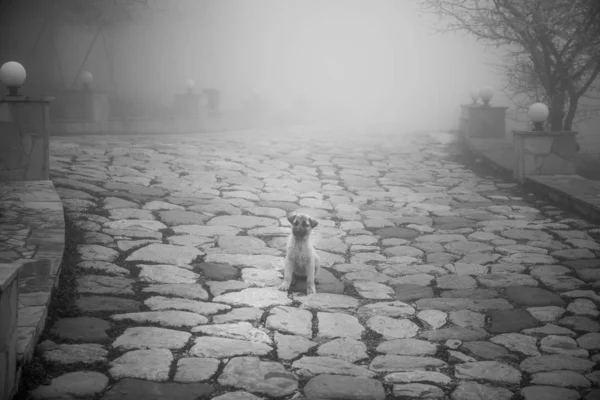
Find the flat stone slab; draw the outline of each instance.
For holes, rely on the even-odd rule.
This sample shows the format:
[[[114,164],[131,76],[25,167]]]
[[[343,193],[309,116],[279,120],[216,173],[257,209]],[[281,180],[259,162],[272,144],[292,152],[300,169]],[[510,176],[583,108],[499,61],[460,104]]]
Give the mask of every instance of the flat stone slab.
[[[188,383],[199,382],[208,380],[215,375],[220,365],[220,360],[212,358],[197,358],[182,358],[178,360],[177,365],[176,373],[173,380],[177,382]]]
[[[118,258],[119,254],[118,252],[114,250],[107,247],[102,246],[93,244],[89,244],[85,245],[77,245],[77,251],[82,261],[98,261],[113,262]]]
[[[397,319],[384,316],[373,316],[367,320],[366,325],[372,330],[382,335],[384,339],[399,339],[410,338],[416,336],[419,330],[419,327],[411,321],[407,319]]]
[[[94,275],[87,275],[77,277],[77,291],[80,293],[105,294],[123,294],[127,295],[134,294],[132,287],[133,280],[122,277],[118,277]]]
[[[283,360],[290,360],[296,358],[300,355],[305,353],[319,344],[303,337],[292,335],[285,335],[275,331],[274,338],[277,348],[277,356]]]
[[[155,349],[136,350],[130,351],[115,359],[110,364],[109,374],[116,380],[127,378],[135,378],[153,381],[165,381],[169,379],[170,364],[173,360],[173,356],[170,350],[162,348],[153,348]]]
[[[108,350],[103,346],[99,344],[60,344],[55,347],[43,353],[44,361],[61,364],[92,364],[98,362],[105,362],[108,355]]]
[[[217,324],[228,323],[240,321],[247,321],[256,322],[260,320],[263,314],[263,310],[253,307],[242,307],[238,308],[233,308],[230,312],[213,316],[212,321]]]
[[[395,339],[382,342],[375,350],[380,353],[399,355],[415,356],[428,355],[436,355],[439,346],[435,343],[432,343],[428,341],[410,338],[404,339]]]
[[[591,386],[590,382],[584,375],[571,371],[551,371],[549,372],[541,372],[532,375],[531,384],[536,385],[545,385],[566,387],[579,388],[586,388]]]
[[[530,307],[555,306],[562,307],[566,306],[566,302],[557,294],[541,288],[524,286],[512,286],[506,288],[505,293],[506,297],[511,301],[519,305]]]
[[[503,299],[498,298],[482,299],[458,298],[422,298],[415,302],[418,310],[430,309],[445,311],[468,310],[474,311],[501,310],[512,309],[513,307],[510,303]]]
[[[196,283],[200,276],[197,274],[187,269],[172,265],[149,265],[143,264],[138,266],[141,268],[138,278],[141,282],[156,283],[187,284]]]
[[[225,264],[237,267],[245,267],[256,268],[266,270],[274,270],[283,269],[285,261],[284,257],[271,255],[251,255],[237,254],[215,253],[207,254],[203,261],[208,263]]]
[[[398,372],[420,370],[426,370],[430,368],[443,368],[447,366],[446,362],[437,358],[424,356],[385,355],[381,355],[375,357],[371,362],[369,368],[373,371],[378,373],[383,372]]]
[[[294,369],[298,375],[305,377],[311,377],[317,375],[324,374],[347,375],[361,377],[373,377],[375,374],[366,367],[353,364],[344,360],[338,359],[332,357],[316,356],[318,357],[309,356],[305,356],[292,363],[292,369]]]
[[[586,359],[565,355],[558,355],[544,355],[528,358],[521,362],[520,367],[521,371],[530,373],[534,373],[561,370],[566,370],[578,372],[589,372],[594,366],[594,362]]]
[[[293,374],[289,372],[279,363],[270,361],[262,361],[256,357],[238,357],[230,360],[225,367],[218,379],[219,384],[225,387],[232,387],[245,390],[250,392],[263,394],[274,397],[281,397],[286,396],[294,392],[299,387],[298,378]]]
[[[139,323],[146,322],[157,323],[163,326],[182,327],[184,326],[189,327],[208,323],[208,319],[204,316],[193,312],[174,310],[167,310],[163,311],[153,311],[119,314],[111,315],[110,318],[116,321],[123,321],[127,320]]]
[[[288,294],[275,288],[248,288],[237,292],[231,292],[219,295],[214,297],[212,301],[237,306],[249,306],[259,308],[263,308],[280,305],[288,305],[293,301],[288,298]]]
[[[219,264],[206,262],[199,265],[198,269],[207,279],[217,281],[225,281],[237,278],[239,274],[238,268],[225,264]]]
[[[337,338],[318,347],[317,355],[327,357],[331,357],[343,360],[354,364],[356,361],[368,358],[367,349],[366,345],[362,342],[351,338]]]
[[[141,303],[135,300],[109,296],[81,296],[75,300],[76,307],[85,312],[95,313],[98,312],[109,312],[107,311],[115,312],[138,311],[141,307]]]
[[[293,295],[293,299],[300,302],[303,308],[321,311],[329,311],[333,312],[338,311],[344,312],[356,310],[359,304],[358,300],[352,297],[344,295],[328,293],[316,293],[309,296]]]
[[[180,400],[195,400],[208,396],[215,391],[214,387],[210,384],[204,383],[182,383],[164,382],[166,383],[153,382],[145,380],[125,378],[116,383],[112,388],[105,393],[101,400],[163,400],[169,398]]]
[[[137,229],[153,231],[157,231],[167,229],[167,226],[160,222],[155,220],[126,219],[127,220],[121,220],[108,222],[104,224],[104,227],[108,229]]]
[[[206,223],[206,225],[211,226],[228,226],[242,229],[246,229],[271,226],[278,225],[278,220],[276,219],[261,217],[238,215],[221,215],[213,218]]]
[[[273,342],[264,330],[256,328],[251,323],[244,321],[240,322],[236,322],[223,324],[215,324],[198,326],[192,329],[192,333],[200,333],[207,335],[222,337],[245,340],[264,343],[269,345]]]
[[[471,381],[461,381],[455,390],[453,391],[451,396],[452,400],[511,400],[513,397],[513,392],[505,388],[482,384]]]
[[[163,348],[176,350],[184,347],[192,335],[190,333],[181,331],[156,327],[129,327],[112,343],[112,347],[125,350],[142,349]]]
[[[480,340],[486,338],[488,335],[485,330],[476,328],[469,328],[455,327],[451,326],[451,327],[434,330],[425,331],[421,332],[420,336],[430,341],[439,342],[454,339],[464,341],[471,341]]]
[[[279,273],[275,270],[264,270],[256,268],[243,268],[241,274],[242,280],[250,286],[263,287],[268,287],[279,286],[282,280]]]
[[[225,281],[209,281],[205,283],[209,288],[213,296],[218,296],[224,294],[224,293],[240,291],[240,290],[248,288],[250,286],[246,283],[241,281],[235,280],[229,280]]]
[[[526,356],[534,356],[541,355],[537,348],[537,338],[519,333],[504,333],[490,338],[491,343],[499,344],[512,351],[520,353]]]
[[[547,386],[537,385],[535,386],[529,386],[522,388],[520,392],[525,400],[576,400],[580,399],[580,395],[577,391],[570,389],[562,388],[554,386]]]
[[[481,380],[501,384],[519,384],[522,378],[520,371],[506,364],[495,361],[481,361],[477,362],[456,364],[455,373],[456,378],[463,379]]]
[[[232,307],[228,305],[194,300],[182,298],[174,298],[158,296],[145,299],[144,304],[154,311],[171,310],[180,310],[187,311],[203,315],[212,315],[224,311],[228,311]]]
[[[367,318],[375,316],[384,316],[398,318],[404,318],[409,317],[415,314],[415,309],[406,303],[399,301],[394,301],[390,302],[378,302],[362,306],[358,310],[358,315],[361,317]]]
[[[51,334],[63,339],[82,342],[105,342],[109,340],[109,337],[106,332],[112,325],[107,321],[98,318],[88,317],[76,317],[72,318],[63,318],[56,321],[53,325],[51,330]]]
[[[273,329],[281,332],[288,333],[311,339],[312,335],[312,314],[308,311],[292,307],[282,306],[271,309],[269,317],[268,315],[265,325],[267,329]]]
[[[29,392],[32,398],[36,400],[55,399],[86,398],[91,398],[103,392],[109,384],[109,378],[105,375],[101,373],[92,371],[77,371],[64,374],[52,379],[49,385],[42,385]]]
[[[195,212],[176,209],[174,210],[168,210],[159,212],[159,219],[165,224],[169,226],[174,226],[186,224],[203,224],[209,217]]]
[[[125,276],[130,275],[130,270],[120,267],[115,264],[104,261],[83,261],[77,264],[77,268],[85,270],[94,270],[101,271],[107,274],[116,276],[123,275]]]
[[[181,265],[188,265],[198,257],[203,256],[205,253],[192,246],[180,246],[156,243],[152,243],[133,252],[125,261],[130,262],[152,262],[160,264]]]
[[[491,333],[498,333],[519,332],[524,329],[532,328],[538,326],[539,322],[534,318],[526,310],[518,309],[513,309],[511,310],[494,310],[488,313],[491,320],[488,330]]]
[[[164,295],[169,295],[196,300],[208,300],[209,296],[208,292],[204,289],[202,285],[194,283],[166,283],[164,284],[151,284],[143,288],[141,292],[150,293],[158,293]]]
[[[452,382],[452,380],[449,376],[439,372],[431,371],[420,371],[416,371],[400,372],[395,372],[387,375],[383,378],[386,382],[397,383],[429,382],[431,382],[440,385],[446,385]]]
[[[433,298],[434,294],[433,288],[419,285],[411,284],[400,284],[398,285],[394,285],[394,290],[396,294],[396,299],[400,301],[408,301],[415,300],[423,298]]]
[[[436,398],[440,399],[444,397],[444,393],[442,389],[434,385],[418,383],[411,383],[407,384],[393,384],[393,391],[394,395],[400,398],[420,398],[418,399]]]
[[[335,313],[317,312],[318,324],[318,329],[319,331],[317,336],[320,338],[331,338],[344,337],[360,339],[365,328],[361,325],[356,317],[343,313]]]
[[[499,360],[518,361],[518,357],[508,351],[505,347],[486,341],[470,341],[462,344],[461,349],[469,354],[485,360]]]
[[[212,226],[189,224],[172,227],[173,232],[176,234],[182,234],[213,238],[214,237],[229,235],[237,235],[241,230],[237,228],[230,226]]]
[[[381,283],[366,281],[354,281],[353,285],[357,291],[360,296],[366,299],[384,300],[395,299],[395,294],[394,290],[390,287]]]
[[[271,346],[265,343],[261,342],[237,339],[219,337],[203,336],[195,338],[193,347],[189,350],[189,354],[196,357],[200,357],[217,358],[217,359],[251,355],[256,356],[263,356],[274,350]]]
[[[379,381],[372,379],[361,377],[354,377],[339,375],[323,374],[312,378],[307,382],[304,388],[304,392],[309,399],[353,400],[386,400],[386,395],[383,386]]]
[[[572,338],[564,336],[550,335],[545,337],[540,340],[540,350],[545,353],[554,354],[562,354],[585,358],[589,357],[589,353],[586,349],[579,348],[577,342]]]

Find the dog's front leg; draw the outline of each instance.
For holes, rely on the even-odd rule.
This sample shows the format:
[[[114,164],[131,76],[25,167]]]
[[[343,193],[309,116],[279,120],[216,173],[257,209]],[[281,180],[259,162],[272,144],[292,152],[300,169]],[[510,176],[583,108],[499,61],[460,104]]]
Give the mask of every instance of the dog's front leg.
[[[313,294],[316,293],[315,278],[316,260],[313,259],[307,269],[307,292],[306,290],[307,295]]]
[[[282,284],[279,286],[279,290],[284,291],[288,291],[291,285],[294,272],[292,263],[287,259],[286,259],[285,263],[284,276]]]

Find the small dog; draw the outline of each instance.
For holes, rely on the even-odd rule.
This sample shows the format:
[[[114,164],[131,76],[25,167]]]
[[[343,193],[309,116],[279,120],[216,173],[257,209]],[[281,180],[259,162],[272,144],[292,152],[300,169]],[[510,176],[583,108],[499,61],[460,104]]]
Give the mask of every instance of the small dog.
[[[278,290],[288,291],[290,287],[295,281],[297,276],[307,277],[307,294],[317,293],[315,285],[318,281],[317,277],[320,267],[320,260],[314,247],[311,238],[311,231],[319,224],[316,220],[305,214],[292,214],[287,219],[292,225],[292,232],[288,239],[283,282]]]

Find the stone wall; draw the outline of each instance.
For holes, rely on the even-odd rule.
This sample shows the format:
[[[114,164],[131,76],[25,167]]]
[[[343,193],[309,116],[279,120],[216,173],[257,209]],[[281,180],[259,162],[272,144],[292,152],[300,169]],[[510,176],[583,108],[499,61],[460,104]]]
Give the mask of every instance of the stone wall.
[[[575,174],[576,170],[576,158],[579,148],[576,139],[576,132],[562,132],[558,133],[554,132],[536,131],[514,131],[513,138],[515,153],[514,177],[522,182],[525,176],[540,175]]]
[[[17,359],[17,316],[18,310],[17,306],[18,288],[17,274],[18,266],[13,264],[7,264],[1,263],[0,266],[0,370],[0,399],[10,399],[17,389],[17,381],[16,376],[17,369],[16,365]]]

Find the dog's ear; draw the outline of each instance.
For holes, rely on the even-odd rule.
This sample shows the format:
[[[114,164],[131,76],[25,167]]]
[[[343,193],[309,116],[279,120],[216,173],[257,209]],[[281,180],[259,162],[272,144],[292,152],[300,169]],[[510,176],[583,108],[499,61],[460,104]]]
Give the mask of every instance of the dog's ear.
[[[291,224],[293,225],[296,218],[296,215],[294,214],[290,214],[287,218],[287,219],[290,223]]]
[[[311,217],[309,218],[309,222],[311,226],[311,228],[315,228],[318,224],[318,221],[315,219]]]

